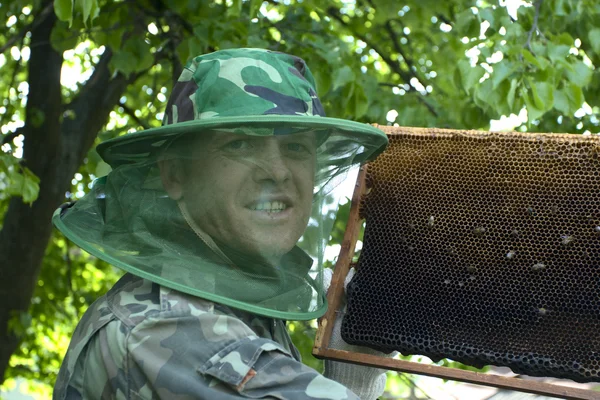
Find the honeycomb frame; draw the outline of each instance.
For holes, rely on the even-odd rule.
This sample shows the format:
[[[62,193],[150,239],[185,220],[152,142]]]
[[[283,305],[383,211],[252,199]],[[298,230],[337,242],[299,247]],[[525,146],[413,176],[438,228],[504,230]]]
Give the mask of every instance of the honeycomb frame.
[[[437,129],[380,127],[390,136],[390,147],[368,166],[366,180],[371,192],[357,199],[359,216],[366,219],[365,235],[355,277],[347,288],[348,312],[342,327],[342,335],[347,342],[388,351],[398,350],[405,354],[423,354],[433,359],[450,358],[472,366],[503,365],[526,375],[568,378],[580,382],[598,381],[600,316],[598,312],[600,285],[600,211],[594,204],[600,204],[600,184],[595,182],[600,171],[600,140],[595,136],[467,131]],[[328,343],[326,314],[315,343],[315,356],[323,355]],[[390,181],[404,188],[382,195]],[[470,320],[474,329],[453,322],[460,318]],[[376,236],[387,237],[387,246],[377,246]],[[429,296],[434,300],[432,304],[420,306],[418,302]],[[522,328],[516,335],[510,335],[520,323]],[[482,346],[491,334],[490,347]],[[397,321],[391,323],[389,315],[396,315]],[[364,363],[365,355],[354,360]],[[391,162],[394,168],[381,166]],[[389,212],[398,213],[390,219]]]

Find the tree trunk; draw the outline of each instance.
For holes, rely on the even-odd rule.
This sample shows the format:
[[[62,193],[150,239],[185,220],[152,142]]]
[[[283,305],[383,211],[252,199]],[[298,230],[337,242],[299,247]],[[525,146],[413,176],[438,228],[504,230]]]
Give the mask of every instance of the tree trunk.
[[[39,18],[31,32],[30,57],[28,64],[29,92],[26,109],[26,119],[24,129],[24,164],[40,178],[40,190],[38,199],[31,205],[24,204],[21,198],[12,198],[5,216],[0,236],[0,383],[3,382],[10,358],[19,345],[19,339],[8,329],[10,317],[28,311],[43,259],[52,231],[51,218],[54,211],[65,199],[65,192],[70,189],[71,180],[93,143],[97,133],[107,121],[110,112],[115,106],[129,84],[136,80],[136,75],[126,78],[121,74],[111,77],[108,67],[112,52],[106,49],[90,78],[73,101],[66,107],[62,107],[60,76],[63,59],[61,54],[55,51],[50,44],[50,34],[56,22],[55,13],[40,13]],[[76,117],[62,119],[63,108],[74,111]],[[40,10],[53,1],[44,0]]]
[[[39,197],[31,206],[24,204],[21,198],[12,198],[5,216],[0,239],[0,378],[3,377],[11,355],[18,346],[18,338],[8,330],[8,321],[14,314],[27,311],[37,278],[42,258],[51,230],[50,215],[60,196],[54,177],[60,148],[60,120],[61,108],[60,75],[63,57],[50,46],[50,35],[56,21],[55,13],[48,13],[31,31],[31,51],[28,67],[29,96],[26,107],[24,162],[41,180]],[[45,7],[48,1],[41,6]],[[33,120],[38,122],[35,126]]]

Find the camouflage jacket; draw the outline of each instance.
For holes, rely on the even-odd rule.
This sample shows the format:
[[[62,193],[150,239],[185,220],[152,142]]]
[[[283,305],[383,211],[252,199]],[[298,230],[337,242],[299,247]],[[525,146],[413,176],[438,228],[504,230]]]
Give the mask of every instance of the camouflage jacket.
[[[215,400],[253,398],[298,399],[358,399],[353,393],[337,382],[328,379],[300,362],[300,357],[285,328],[285,322],[237,310],[166,288],[127,273],[105,296],[95,302],[85,314],[77,327],[62,365],[54,390],[54,400],[71,399],[206,399]]]

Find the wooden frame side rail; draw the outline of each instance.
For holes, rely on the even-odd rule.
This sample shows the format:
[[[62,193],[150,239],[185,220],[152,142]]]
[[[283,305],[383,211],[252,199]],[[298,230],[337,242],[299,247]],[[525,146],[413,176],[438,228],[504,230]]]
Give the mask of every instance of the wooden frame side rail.
[[[410,373],[512,390],[567,399],[588,400],[600,399],[600,392],[517,378],[456,369],[456,368],[438,366],[351,352],[329,348],[336,312],[340,308],[340,304],[344,294],[344,281],[350,269],[362,221],[359,215],[360,201],[366,190],[366,179],[367,166],[363,166],[359,172],[351,202],[349,217],[337,262],[327,296],[329,306],[327,312],[319,321],[313,349],[313,355],[318,358],[322,358],[368,366],[382,368],[399,372]]]

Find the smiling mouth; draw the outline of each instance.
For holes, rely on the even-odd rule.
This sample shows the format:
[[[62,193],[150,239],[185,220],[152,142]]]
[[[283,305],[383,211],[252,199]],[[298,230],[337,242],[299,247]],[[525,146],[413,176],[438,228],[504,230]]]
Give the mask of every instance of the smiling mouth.
[[[267,201],[265,202],[256,203],[248,207],[251,210],[255,211],[259,211],[271,213],[278,213],[283,211],[287,209],[288,207],[284,202],[280,201],[273,201],[271,202]]]

